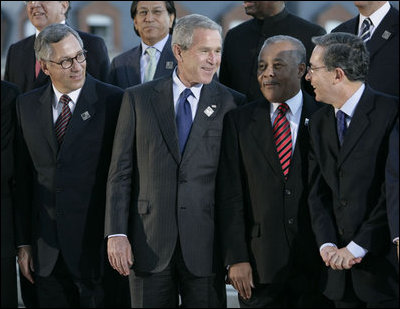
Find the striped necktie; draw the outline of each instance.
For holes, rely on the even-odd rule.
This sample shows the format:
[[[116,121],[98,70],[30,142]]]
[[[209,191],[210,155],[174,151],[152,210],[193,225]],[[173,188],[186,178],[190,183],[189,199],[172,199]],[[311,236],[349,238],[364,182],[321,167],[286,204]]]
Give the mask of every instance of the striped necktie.
[[[279,160],[281,164],[283,173],[286,181],[288,176],[291,158],[292,152],[292,145],[291,130],[289,122],[286,117],[286,112],[290,109],[286,103],[281,103],[278,107],[278,113],[274,121],[273,126],[273,134],[274,140],[278,154]]]
[[[156,48],[152,47],[148,47],[146,50],[146,52],[149,56],[149,62],[148,62],[144,76],[143,83],[146,82],[150,81],[153,79],[156,69],[157,65],[156,54],[157,51]]]
[[[361,32],[359,36],[364,42],[366,42],[370,39],[371,35],[371,31],[370,33],[372,23],[370,19],[371,18],[367,18],[362,22]]]
[[[59,102],[63,104],[62,112],[61,113],[57,119],[55,125],[55,132],[57,140],[60,146],[63,141],[65,133],[66,130],[69,122],[72,116],[72,114],[68,104],[71,100],[69,96],[65,95],[62,95]]]

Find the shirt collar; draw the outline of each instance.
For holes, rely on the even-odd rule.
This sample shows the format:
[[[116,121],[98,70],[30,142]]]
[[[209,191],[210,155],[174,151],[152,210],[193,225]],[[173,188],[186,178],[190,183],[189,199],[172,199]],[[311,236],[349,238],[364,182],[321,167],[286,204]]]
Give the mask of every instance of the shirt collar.
[[[374,28],[377,28],[390,9],[391,8],[389,3],[387,0],[387,2],[372,14],[369,16],[365,16],[361,14],[360,13],[359,25],[359,29],[361,29],[363,21],[367,18],[371,18],[370,19]]]
[[[354,112],[363,93],[365,88],[365,84],[363,83],[360,87],[344,104],[340,109],[343,112],[352,119]],[[335,108],[335,116],[339,109]]]
[[[67,94],[71,99],[71,103],[75,105],[78,99],[82,88],[80,88]],[[54,93],[56,97],[56,99],[54,103],[53,104],[54,108],[57,108],[57,105],[60,99],[63,94],[56,89],[54,85],[52,85]]]
[[[179,98],[180,94],[187,88],[181,81],[177,75],[177,70],[175,67],[175,69],[172,76],[173,80],[173,91],[175,95],[176,93],[178,98]],[[198,100],[200,99],[200,93],[203,86],[203,84],[197,84],[190,88],[190,89],[192,92],[194,97]]]
[[[289,99],[285,102],[289,107],[289,109],[288,113],[290,113],[293,115],[294,115],[298,112],[302,105],[303,99],[303,95],[301,90],[299,90],[299,92],[293,97]],[[277,103],[275,102],[271,104],[273,114],[281,103]]]
[[[169,34],[167,34],[163,39],[159,41],[155,44],[152,46],[150,46],[146,44],[142,41],[141,40],[142,50],[142,57],[145,54],[146,50],[148,47],[152,47],[157,48],[155,49],[161,53],[169,37]]]

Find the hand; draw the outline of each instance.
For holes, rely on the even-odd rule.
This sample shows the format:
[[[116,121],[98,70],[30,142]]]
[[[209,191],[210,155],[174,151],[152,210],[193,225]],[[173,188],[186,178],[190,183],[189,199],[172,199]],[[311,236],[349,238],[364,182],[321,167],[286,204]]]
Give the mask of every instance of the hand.
[[[331,258],[330,263],[331,268],[337,270],[350,269],[354,265],[361,262],[362,258],[355,258],[346,247],[344,247],[340,249],[337,249],[335,255]]]
[[[322,258],[325,263],[326,266],[330,266],[330,262],[333,256],[336,254],[337,248],[336,246],[325,246],[320,252],[320,254]]]
[[[239,263],[231,265],[228,271],[228,276],[229,280],[232,285],[238,292],[241,297],[245,299],[251,299],[251,288],[254,288],[254,285],[252,275],[252,269],[249,262],[242,262],[244,263]]]
[[[19,267],[21,272],[27,280],[33,284],[34,284],[34,281],[31,272],[34,272],[33,262],[31,250],[31,246],[27,245],[28,246],[23,246],[19,248],[18,249],[18,259],[17,259]]]
[[[128,276],[130,272],[130,268],[133,264],[133,255],[131,250],[131,246],[127,237],[123,236],[116,236],[108,238],[107,248],[108,258],[111,265],[114,269],[118,271],[122,276]]]

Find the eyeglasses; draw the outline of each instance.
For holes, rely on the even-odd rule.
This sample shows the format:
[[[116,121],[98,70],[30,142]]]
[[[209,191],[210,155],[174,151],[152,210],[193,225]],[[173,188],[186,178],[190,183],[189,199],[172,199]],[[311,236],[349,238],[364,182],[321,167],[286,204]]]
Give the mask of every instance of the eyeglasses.
[[[315,73],[313,72],[323,68],[326,68],[326,66],[315,67],[307,66],[307,72],[311,73],[311,74]]]
[[[73,60],[75,59],[78,63],[83,63],[86,59],[87,50],[83,50],[82,51],[78,53],[75,57],[65,59],[60,62],[57,62],[50,60],[47,61],[60,65],[63,69],[67,69],[71,68],[73,64]]]
[[[166,10],[162,9],[154,9],[156,10],[152,10],[151,13],[153,16],[157,16],[157,17],[162,15]],[[138,12],[137,10],[137,15],[141,17],[145,17],[148,16],[149,11],[147,10],[139,10]]]

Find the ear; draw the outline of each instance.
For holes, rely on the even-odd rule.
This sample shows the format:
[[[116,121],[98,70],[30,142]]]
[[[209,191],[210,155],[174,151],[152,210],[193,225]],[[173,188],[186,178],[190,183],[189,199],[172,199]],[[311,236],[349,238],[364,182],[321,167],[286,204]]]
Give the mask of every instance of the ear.
[[[48,69],[48,65],[46,61],[40,60],[39,59],[39,64],[40,62],[41,69],[44,73],[45,74],[49,76],[50,76],[50,73]]]
[[[177,44],[174,44],[172,50],[173,48],[173,53],[178,63],[183,61],[182,53],[183,51],[181,47]]]
[[[298,66],[298,77],[300,80],[303,76],[306,70],[306,67],[305,63],[300,63]]]
[[[345,72],[340,68],[335,68],[334,73],[334,77],[333,84],[337,84],[343,81],[346,77]]]
[[[69,7],[69,1],[61,1],[62,8],[62,12],[64,16],[65,15]]]

